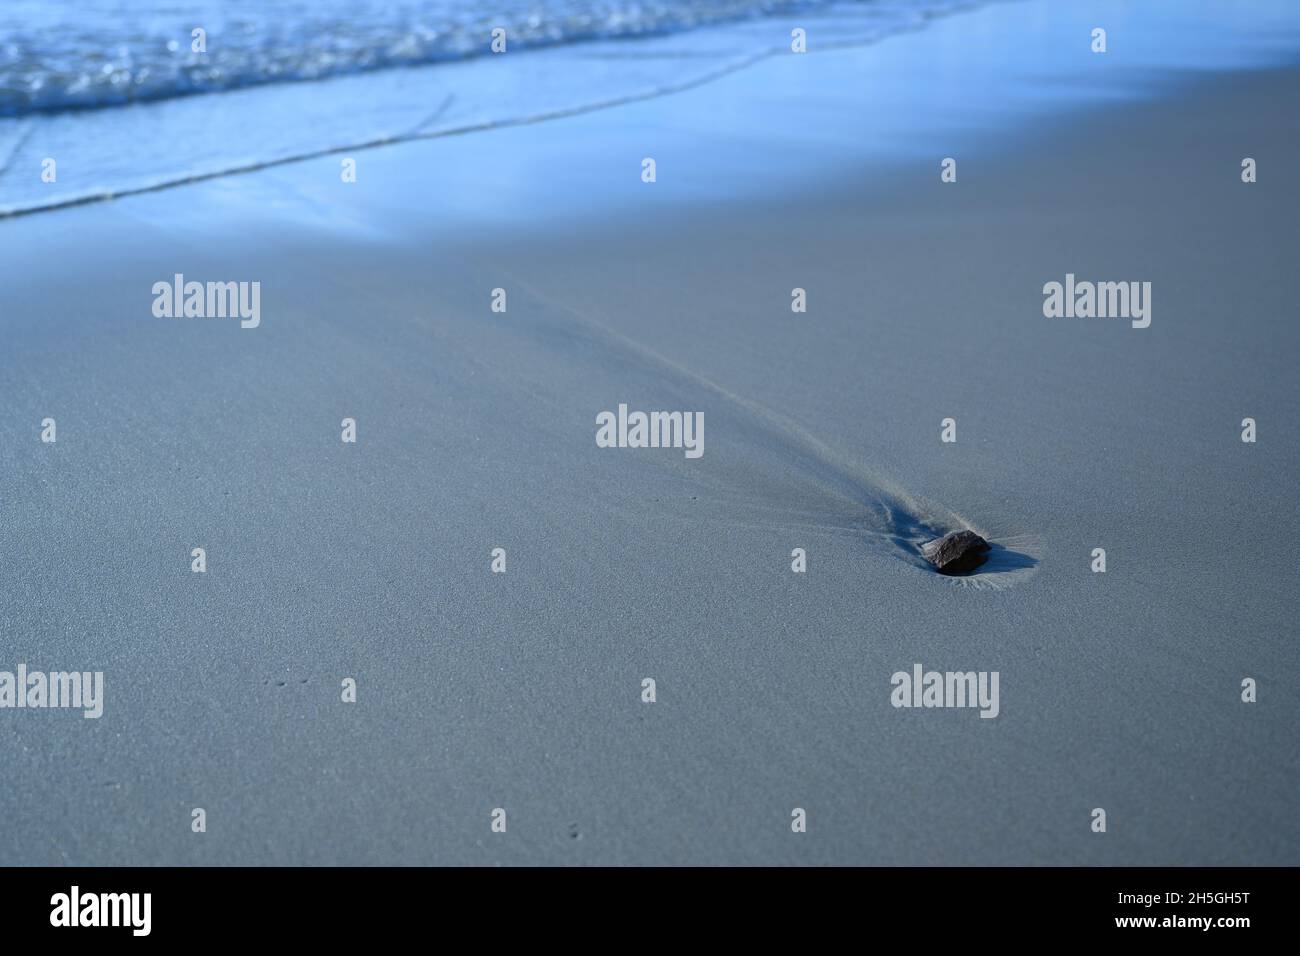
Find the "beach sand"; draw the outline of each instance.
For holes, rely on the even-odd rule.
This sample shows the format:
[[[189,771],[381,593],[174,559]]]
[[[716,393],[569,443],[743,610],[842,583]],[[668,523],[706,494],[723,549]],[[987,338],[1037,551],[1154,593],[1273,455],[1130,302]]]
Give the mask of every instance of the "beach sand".
[[[359,152],[357,183],[341,184],[337,157],[0,223],[4,253],[0,513],[0,666],[105,671],[105,716],[10,711],[0,716],[0,862],[7,864],[1295,864],[1299,697],[1294,556],[1299,338],[1293,310],[1300,66],[1176,68],[1123,49],[1088,60],[1084,15],[1000,3],[870,47],[772,59],[691,91],[571,118]],[[153,317],[151,286],[173,276],[262,282],[261,325]],[[704,412],[706,453],[596,448],[595,415],[618,407]],[[1000,672],[1000,715],[891,707],[891,674],[924,668]],[[1152,323],[1044,317],[1042,287],[1065,277],[1152,282]],[[925,570],[910,549],[921,537],[969,525],[1007,551],[994,573],[954,581]],[[935,63],[936,84],[907,83],[900,64]],[[1241,157],[1258,159],[1259,183],[1240,182]],[[58,420],[57,445],[36,439],[45,416]],[[941,158],[958,159],[958,182],[940,183]],[[189,572],[191,548],[206,548],[208,573]],[[1240,701],[1244,677],[1259,681],[1259,703]],[[808,573],[791,573],[791,549],[807,549]],[[340,442],[342,418],[356,418],[358,443]],[[207,833],[190,832],[191,808],[207,810]],[[488,829],[494,807],[507,809],[508,833]],[[342,678],[357,679],[357,703],[340,702]],[[494,547],[507,549],[507,573],[489,572]],[[1239,440],[1246,416],[1258,419],[1258,443]],[[790,832],[794,807],[807,809],[808,833]],[[791,313],[792,288],[807,290],[808,312]],[[657,182],[640,181],[644,156],[657,159]],[[490,311],[492,289],[507,289],[507,312]],[[1096,547],[1107,550],[1107,574],[1089,570]],[[1090,832],[1095,807],[1107,810],[1107,833]],[[946,417],[957,420],[957,443],[939,441]]]

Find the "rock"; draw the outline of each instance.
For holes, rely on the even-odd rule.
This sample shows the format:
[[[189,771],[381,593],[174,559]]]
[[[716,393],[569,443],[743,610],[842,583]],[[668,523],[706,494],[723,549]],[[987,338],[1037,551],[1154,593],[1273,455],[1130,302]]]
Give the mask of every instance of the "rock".
[[[924,544],[921,549],[922,554],[935,568],[940,573],[950,575],[969,573],[982,565],[986,560],[990,547],[987,541],[973,531],[963,530],[953,532]]]

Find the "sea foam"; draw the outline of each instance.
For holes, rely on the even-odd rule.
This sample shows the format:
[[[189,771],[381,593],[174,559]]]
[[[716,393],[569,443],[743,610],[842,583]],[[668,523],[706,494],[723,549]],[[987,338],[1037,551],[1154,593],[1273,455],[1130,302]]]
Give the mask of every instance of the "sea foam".
[[[537,15],[536,4],[510,0],[489,16],[471,0],[318,0],[269,6],[258,0],[206,0],[184,15],[160,0],[84,5],[68,0],[6,0],[0,17],[0,218],[123,195],[402,141],[546,120],[688,89],[791,50],[791,29],[807,31],[809,53],[867,43],[925,24],[937,14],[979,5],[973,0],[778,2],[759,0],[662,0],[658,4],[558,2]],[[491,31],[501,25],[508,31],[505,54],[490,53]],[[207,53],[191,51],[191,30],[204,28]],[[47,158],[57,159],[57,176],[43,180],[36,173]]]

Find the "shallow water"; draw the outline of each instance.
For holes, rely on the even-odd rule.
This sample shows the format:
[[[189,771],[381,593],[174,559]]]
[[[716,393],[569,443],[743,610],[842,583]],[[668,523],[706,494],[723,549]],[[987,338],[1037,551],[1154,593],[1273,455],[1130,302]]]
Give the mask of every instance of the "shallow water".
[[[792,28],[805,29],[810,50],[872,41],[922,26],[941,13],[979,5],[975,0],[862,0],[827,2],[669,0],[653,3],[506,3],[501,17],[486,18],[466,2],[252,3],[247,0],[213,0],[181,7],[152,0],[139,4],[18,1],[0,10],[0,215],[61,206],[95,197],[123,194],[362,146],[526,122],[672,92],[727,74],[776,52],[789,52]],[[487,55],[492,27],[506,23],[507,54]],[[205,24],[207,53],[192,53],[190,31],[197,22]],[[54,180],[42,175],[46,159],[56,160]]]
[[[872,14],[883,22],[906,23],[926,11],[949,4],[932,0],[848,0],[656,0],[646,3],[623,0],[503,0],[488,7],[470,0],[201,0],[181,4],[159,0],[8,0],[0,11],[0,116],[104,106],[247,86],[301,80],[485,55],[493,29],[505,29],[509,47],[530,48],[591,40],[673,33],[726,21],[870,4]],[[195,50],[194,29],[205,31],[203,50]]]

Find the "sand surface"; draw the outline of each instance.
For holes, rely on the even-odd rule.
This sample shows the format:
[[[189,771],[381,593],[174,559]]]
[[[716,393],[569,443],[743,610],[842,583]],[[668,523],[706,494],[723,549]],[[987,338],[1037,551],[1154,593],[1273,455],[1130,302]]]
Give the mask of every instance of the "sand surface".
[[[1120,51],[1103,65],[1077,55],[1074,20],[1031,5],[996,5],[872,47],[777,59],[685,93],[564,120],[364,152],[356,185],[340,184],[337,157],[1,223],[0,366],[0,665],[105,671],[105,716],[0,711],[0,864],[457,863],[1285,864],[1298,862],[1297,476],[1296,178],[1300,50],[1275,38],[1278,62],[1183,69]],[[150,286],[174,275],[262,281],[262,326],[152,316]],[[1000,716],[890,706],[891,673],[924,667],[1001,672]],[[706,453],[596,448],[594,416],[618,406],[704,412]],[[1066,275],[1153,283],[1153,323],[1043,317],[1041,288]],[[910,543],[967,524],[1007,549],[997,573],[953,582],[920,568]],[[899,65],[930,57],[948,92],[903,81]],[[1240,183],[1241,157],[1258,158],[1260,182]],[[44,416],[59,421],[56,446],[36,440]],[[958,183],[939,183],[942,157],[958,158]],[[209,572],[189,572],[190,548],[207,548]],[[491,808],[507,808],[508,833],[489,833]],[[207,809],[208,833],[190,833],[190,808]],[[1259,703],[1240,702],[1242,678],[1259,680]],[[790,833],[791,808],[808,810],[808,833]],[[1089,832],[1091,808],[1107,809],[1108,833]],[[489,573],[492,548],[508,550],[507,574]],[[357,444],[339,442],[341,418],[357,419]],[[641,157],[657,158],[658,182],[640,182]],[[790,312],[791,288],[807,289],[808,313]],[[794,547],[808,550],[808,574],[790,573]],[[340,703],[341,679],[358,681],[358,703]],[[1258,443],[1238,439],[1245,416],[1258,419]],[[1107,574],[1089,571],[1093,548],[1107,549]],[[940,443],[943,418],[957,419],[958,442]],[[495,287],[508,290],[508,312],[489,311]],[[640,702],[644,677],[657,681],[657,703]]]

